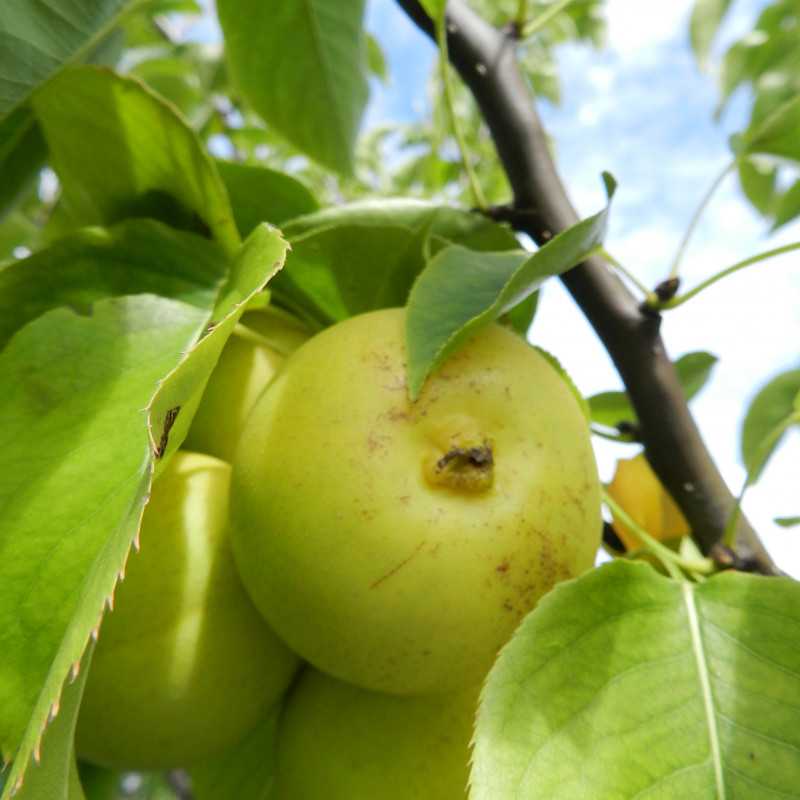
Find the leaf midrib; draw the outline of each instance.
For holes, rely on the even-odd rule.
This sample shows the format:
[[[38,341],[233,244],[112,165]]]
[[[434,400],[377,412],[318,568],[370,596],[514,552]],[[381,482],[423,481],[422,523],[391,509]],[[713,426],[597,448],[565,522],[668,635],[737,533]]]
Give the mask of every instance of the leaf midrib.
[[[726,800],[726,794],[722,766],[719,731],[712,690],[709,671],[700,626],[699,616],[694,595],[694,586],[688,582],[684,582],[681,586],[686,608],[693,650],[695,655],[700,686],[707,723],[710,754],[713,766],[718,800]]]

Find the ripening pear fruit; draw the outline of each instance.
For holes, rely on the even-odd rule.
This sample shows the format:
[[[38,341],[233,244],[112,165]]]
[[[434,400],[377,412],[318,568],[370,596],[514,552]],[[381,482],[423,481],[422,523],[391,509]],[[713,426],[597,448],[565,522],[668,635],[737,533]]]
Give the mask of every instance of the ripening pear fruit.
[[[292,649],[319,669],[367,689],[405,694],[456,690],[479,684],[518,623],[556,582],[576,576],[592,566],[601,537],[600,487],[586,420],[572,392],[553,366],[516,334],[496,324],[482,330],[430,377],[416,403],[408,399],[405,368],[404,309],[388,309],[357,316],[324,330],[297,350],[256,404],[246,424],[234,462],[232,482],[232,544],[241,576],[258,609]]]
[[[273,800],[466,800],[470,753],[469,749],[478,698],[478,688],[457,692],[416,697],[402,697],[363,690],[309,668],[302,675],[288,697],[279,726],[277,764]]]
[[[223,751],[238,742],[284,692],[297,666],[297,659],[265,624],[242,587],[233,561],[227,529],[230,465],[209,456],[178,451],[156,482],[141,525],[139,554],[131,553],[125,580],[117,587],[114,610],[103,621],[88,677],[77,726],[76,747],[80,758],[103,766],[121,769],[157,769],[188,764]]]
[[[209,454],[226,461],[231,461],[246,418],[258,397],[275,375],[287,356],[308,338],[309,332],[302,322],[279,308],[269,307],[245,313],[224,348],[207,385],[184,443],[186,449]]]

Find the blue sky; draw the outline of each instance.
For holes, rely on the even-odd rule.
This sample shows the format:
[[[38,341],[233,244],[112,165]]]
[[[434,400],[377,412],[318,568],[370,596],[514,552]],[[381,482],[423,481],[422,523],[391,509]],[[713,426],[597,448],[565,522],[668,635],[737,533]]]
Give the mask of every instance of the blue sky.
[[[695,207],[713,179],[730,159],[727,139],[746,119],[747,96],[738,95],[719,124],[712,117],[718,98],[715,74],[700,72],[688,47],[689,0],[645,4],[637,0],[607,0],[608,43],[601,52],[582,46],[564,46],[558,53],[564,95],[560,108],[544,104],[541,110],[548,130],[556,141],[558,161],[573,200],[582,214],[594,213],[604,203],[599,174],[607,169],[619,180],[607,243],[610,250],[650,286],[666,276],[671,258]],[[711,382],[692,404],[699,425],[730,486],[738,488],[745,476],[738,455],[739,431],[746,405],[756,389],[779,370],[800,365],[800,302],[800,274],[795,253],[738,274],[666,316],[663,329],[669,352],[676,357],[691,350],[708,350],[721,358]],[[800,228],[793,224],[773,238],[739,195],[734,178],[727,179],[706,214],[684,261],[683,282],[687,287],[741,258],[800,238]],[[374,93],[367,124],[413,118],[426,100],[425,82],[434,57],[433,49],[390,0],[375,0],[369,5],[368,24],[387,52],[392,84]],[[559,285],[554,282],[547,289],[530,338],[558,355],[585,394],[619,387],[619,380],[598,340]],[[800,435],[795,431],[779,451],[760,484],[750,491],[744,508],[783,567],[800,578],[800,549],[796,531],[780,529],[772,523],[773,516],[798,514],[797,465],[800,461]],[[749,29],[765,1],[738,0],[722,33],[716,51]],[[609,479],[616,457],[632,455],[631,449],[602,443],[598,447],[601,473]]]

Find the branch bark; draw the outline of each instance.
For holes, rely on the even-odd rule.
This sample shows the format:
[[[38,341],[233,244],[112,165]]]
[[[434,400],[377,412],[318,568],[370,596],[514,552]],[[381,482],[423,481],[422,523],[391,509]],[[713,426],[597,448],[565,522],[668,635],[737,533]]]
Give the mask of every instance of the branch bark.
[[[564,274],[561,279],[607,349],[625,385],[639,419],[641,435],[649,463],[682,510],[702,551],[730,564],[731,555],[720,546],[726,523],[736,502],[702,440],[660,335],[660,315],[643,312],[635,297],[601,259],[592,258]],[[514,194],[511,223],[516,230],[527,233],[540,245],[579,220],[552,159],[531,91],[519,67],[516,52],[517,39],[513,27],[499,31],[470,9],[463,0],[449,0],[447,15],[449,57],[452,64],[474,96],[489,129]],[[742,515],[737,528],[736,565],[767,574],[780,573],[749,522]],[[417,0],[396,0],[422,31],[435,40],[433,22]]]

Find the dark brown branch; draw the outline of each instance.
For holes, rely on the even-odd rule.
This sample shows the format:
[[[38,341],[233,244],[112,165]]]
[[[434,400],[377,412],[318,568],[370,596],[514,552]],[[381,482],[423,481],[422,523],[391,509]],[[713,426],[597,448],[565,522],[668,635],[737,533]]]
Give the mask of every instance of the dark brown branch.
[[[561,276],[563,282],[603,342],[621,376],[639,419],[646,457],[683,512],[703,553],[714,553],[735,502],[701,438],[661,338],[659,315],[643,313],[638,303],[617,276],[600,259],[592,258]],[[496,30],[460,0],[449,0],[447,17],[450,60],[473,95],[488,126],[513,191],[513,226],[542,244],[578,220],[550,154],[531,91],[518,65],[514,30]],[[737,531],[737,559],[758,571],[772,575],[778,571],[750,524],[741,516]],[[399,5],[423,31],[433,38],[434,30],[431,20],[416,0],[398,0]]]

